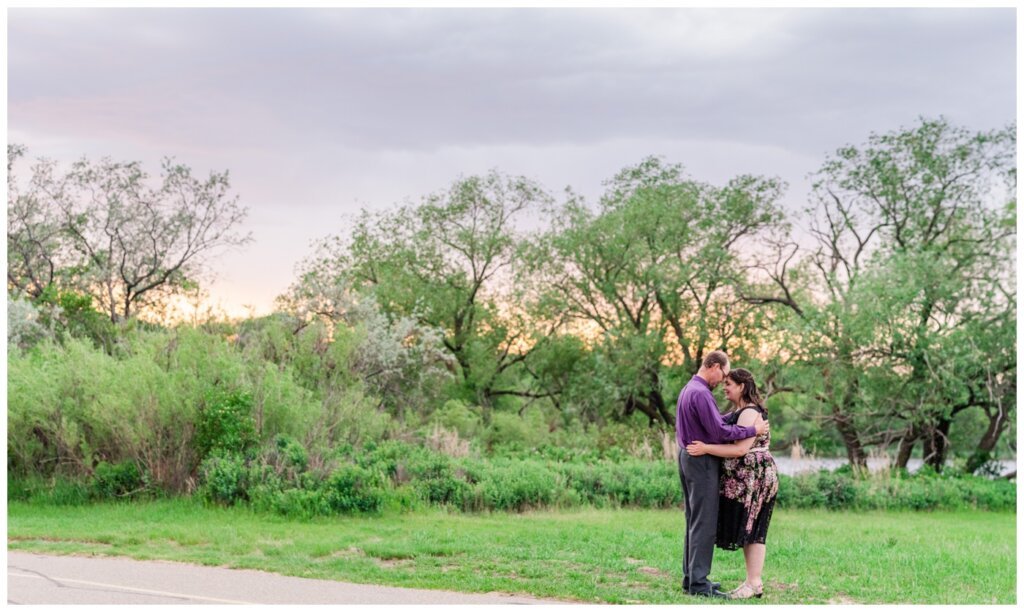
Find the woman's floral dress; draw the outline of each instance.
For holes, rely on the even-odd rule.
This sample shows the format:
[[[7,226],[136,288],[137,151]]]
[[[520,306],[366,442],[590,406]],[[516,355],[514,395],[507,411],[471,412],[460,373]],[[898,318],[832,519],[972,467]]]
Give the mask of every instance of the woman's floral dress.
[[[764,434],[757,436],[750,450],[740,458],[723,458],[720,474],[720,499],[716,539],[716,546],[728,550],[734,550],[751,543],[765,543],[766,534],[778,491],[778,471],[774,460],[769,451],[770,433],[767,429]],[[747,409],[756,409],[766,418],[765,409],[755,406],[748,406],[723,416],[725,423],[736,425],[741,412]]]

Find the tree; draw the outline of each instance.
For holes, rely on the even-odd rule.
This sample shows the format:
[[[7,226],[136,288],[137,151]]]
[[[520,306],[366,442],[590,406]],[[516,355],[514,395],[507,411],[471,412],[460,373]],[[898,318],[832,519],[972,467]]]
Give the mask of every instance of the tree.
[[[293,304],[306,304],[306,310],[334,319],[344,315],[343,294],[369,294],[392,321],[411,316],[420,324],[443,331],[443,344],[454,359],[453,367],[474,403],[489,404],[499,397],[524,393],[515,386],[516,377],[512,371],[532,348],[528,339],[530,326],[511,305],[518,303],[514,281],[522,217],[550,198],[539,185],[523,177],[508,177],[494,170],[486,175],[458,179],[446,190],[428,196],[416,205],[408,204],[395,210],[373,213],[363,210],[350,233],[328,238],[303,268],[300,281],[292,290]]]
[[[9,264],[8,273],[9,287],[38,297],[51,282],[92,296],[113,322],[124,321],[163,295],[191,286],[202,268],[202,257],[217,248],[247,244],[251,238],[236,231],[248,212],[229,193],[228,173],[213,173],[205,180],[194,178],[190,169],[169,159],[163,160],[160,185],[152,188],[140,162],[118,163],[106,158],[96,163],[83,158],[62,176],[54,162],[42,159],[35,164],[27,192],[21,193],[14,184],[9,184],[8,214],[12,221],[8,233]],[[9,167],[23,150],[9,150]]]
[[[915,443],[924,440],[926,462],[941,470],[947,456],[949,427],[956,412],[980,406],[1005,423],[1007,402],[995,399],[1007,380],[1015,379],[1015,360],[1005,357],[1016,340],[1005,321],[1016,319],[1013,274],[1015,200],[1004,200],[1006,186],[1015,191],[1015,127],[976,133],[953,126],[942,118],[883,135],[871,134],[865,147],[843,146],[817,172],[809,218],[817,247],[792,268],[780,257],[768,282],[776,292],[749,289],[745,298],[753,304],[783,304],[798,315],[792,337],[801,348],[813,375],[804,389],[824,403],[845,444],[852,464],[866,466],[866,446],[900,442],[897,465],[905,465]],[[792,298],[802,282],[807,284],[806,297],[799,301]]]
[[[71,265],[68,259],[66,235],[59,223],[51,202],[42,197],[40,183],[46,183],[50,177],[46,174],[50,167],[40,168],[26,193],[19,187],[14,170],[15,162],[25,154],[25,147],[18,145],[8,145],[8,200],[7,219],[8,288],[32,299],[38,299],[48,287],[56,282],[62,270]]]
[[[741,269],[738,263],[741,245],[782,222],[776,203],[783,187],[777,180],[742,176],[719,188],[685,178],[679,165],[667,165],[653,156],[621,171],[611,180],[596,212],[574,197],[554,213],[551,230],[536,243],[531,259],[539,285],[546,287],[547,316],[553,319],[560,311],[577,324],[589,324],[594,329],[593,350],[600,352],[603,378],[616,390],[609,400],[620,403],[623,418],[639,411],[653,424],[673,425],[675,408],[664,397],[669,381],[695,374],[707,350],[740,348],[753,308],[738,299],[733,289]],[[670,370],[666,380],[666,364],[677,363],[681,372]]]

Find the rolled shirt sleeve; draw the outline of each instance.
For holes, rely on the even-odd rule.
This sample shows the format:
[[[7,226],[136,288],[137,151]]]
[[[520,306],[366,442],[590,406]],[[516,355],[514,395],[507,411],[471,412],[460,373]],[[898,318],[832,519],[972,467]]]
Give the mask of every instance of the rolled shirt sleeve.
[[[708,392],[699,394],[694,398],[697,410],[697,416],[707,435],[716,439],[702,441],[708,444],[714,444],[745,439],[756,435],[756,429],[752,426],[727,425],[723,420],[714,402],[712,395]]]

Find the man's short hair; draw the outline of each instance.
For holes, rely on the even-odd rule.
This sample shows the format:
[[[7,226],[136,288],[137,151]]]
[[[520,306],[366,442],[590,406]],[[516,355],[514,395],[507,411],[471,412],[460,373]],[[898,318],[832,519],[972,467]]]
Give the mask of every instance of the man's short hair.
[[[703,365],[704,368],[709,368],[716,364],[718,364],[723,370],[730,363],[727,355],[724,351],[716,350],[711,352],[704,358]]]

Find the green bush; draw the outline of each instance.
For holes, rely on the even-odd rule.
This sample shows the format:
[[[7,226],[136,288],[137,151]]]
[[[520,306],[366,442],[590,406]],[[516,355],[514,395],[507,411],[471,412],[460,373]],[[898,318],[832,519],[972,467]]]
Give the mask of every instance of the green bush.
[[[409,462],[407,471],[414,484],[414,488],[421,499],[432,504],[449,504],[457,506],[461,505],[471,489],[465,478],[465,471],[460,477],[450,458],[441,454],[420,454],[416,459]]]
[[[557,481],[556,474],[537,461],[502,461],[491,462],[488,468],[477,474],[479,480],[474,489],[474,497],[465,501],[465,506],[471,509],[506,510],[520,511],[532,508],[539,508],[551,505],[557,496]]]
[[[454,399],[446,402],[433,416],[431,420],[447,429],[457,431],[461,437],[469,439],[477,435],[482,428],[482,422],[480,416],[460,400]]]
[[[831,509],[838,509],[854,505],[858,494],[858,490],[852,477],[844,473],[822,472],[819,478],[819,488],[824,496],[825,507]]]
[[[572,463],[558,464],[557,469],[564,477],[567,488],[576,492],[580,499],[598,507],[609,505],[660,508],[676,507],[681,503],[682,495],[677,469],[673,463],[632,460],[618,462],[606,461],[591,463]]]
[[[305,489],[292,487],[280,490],[265,486],[255,488],[253,492],[253,506],[259,510],[269,511],[286,516],[297,518],[309,518],[330,515],[331,509],[323,490],[319,489]]]
[[[493,413],[491,422],[484,434],[484,442],[491,448],[499,447],[503,445],[527,446],[532,437],[532,433],[522,418],[518,414],[500,413]]]
[[[925,510],[944,509],[949,510],[973,508],[1000,511],[1016,509],[1016,484],[1005,480],[993,480],[971,475],[944,475],[926,470],[918,474],[895,472],[891,474],[871,474],[855,478],[850,471],[822,472],[802,474],[791,477],[780,474],[779,507],[879,510]]]
[[[305,471],[309,465],[309,454],[306,448],[296,440],[280,433],[274,440],[273,451],[267,461],[280,472],[285,472],[292,478]]]
[[[201,480],[200,494],[205,500],[227,505],[231,505],[249,500],[249,489],[252,484],[245,458],[239,454],[232,454],[214,454],[206,458],[200,468]]]
[[[63,344],[43,342],[28,351],[11,351],[8,356],[8,471],[22,477],[33,475],[87,480],[100,458],[113,464],[132,461],[149,477],[151,490],[178,494],[190,490],[201,462],[212,453],[242,453],[252,458],[268,440],[279,434],[319,444],[318,449],[335,447],[340,441],[329,439],[332,431],[341,435],[343,427],[331,427],[345,414],[326,414],[321,399],[299,385],[289,367],[279,368],[239,349],[224,337],[197,329],[153,330],[137,325],[126,325],[121,329],[112,355],[81,338],[68,338]]]
[[[383,482],[379,474],[353,464],[344,464],[333,471],[324,484],[325,495],[330,510],[337,513],[367,512],[379,512],[384,503],[385,495],[383,487]]]
[[[142,492],[146,487],[145,479],[137,464],[133,461],[125,461],[117,464],[112,464],[105,462],[100,462],[95,468],[92,481],[92,488],[98,498],[122,498]]]
[[[357,451],[354,447],[339,450],[338,456],[352,461],[365,468],[376,470],[399,483],[407,481],[409,477],[409,465],[429,455],[430,451],[424,447],[397,440],[390,440],[379,443],[370,442]]]
[[[204,458],[214,452],[245,455],[251,452],[258,443],[255,420],[252,413],[253,403],[251,395],[240,391],[213,392],[208,395],[204,405],[199,411],[196,425],[195,444],[200,457]]]

